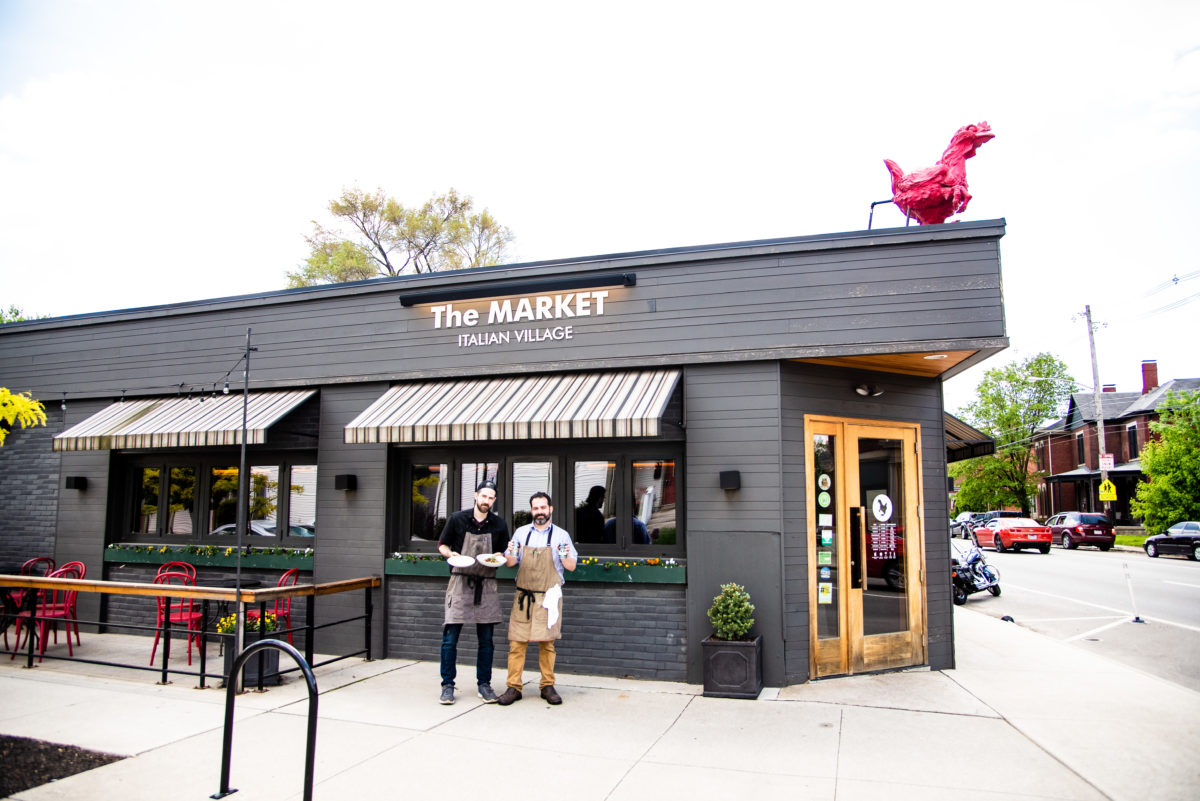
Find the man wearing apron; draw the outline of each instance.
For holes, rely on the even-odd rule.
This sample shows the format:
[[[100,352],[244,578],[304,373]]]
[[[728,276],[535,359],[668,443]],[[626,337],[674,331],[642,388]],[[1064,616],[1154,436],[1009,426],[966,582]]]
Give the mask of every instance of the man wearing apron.
[[[454,704],[457,646],[463,624],[475,623],[478,643],[476,674],[479,697],[486,703],[495,703],[497,698],[491,686],[492,664],[494,652],[493,626],[503,619],[497,593],[496,568],[476,564],[465,568],[452,567],[444,601],[444,624],[441,651],[441,687],[440,704]],[[502,518],[490,511],[496,499],[496,486],[493,480],[484,480],[475,491],[473,508],[459,511],[450,516],[439,539],[438,551],[446,558],[458,555],[475,557],[484,553],[502,557],[509,544],[508,526]]]
[[[536,642],[539,646],[540,694],[551,705],[561,704],[562,700],[554,686],[555,640],[561,639],[563,570],[575,571],[578,555],[568,533],[550,522],[553,511],[549,495],[538,491],[530,498],[532,524],[519,528],[510,542],[506,554],[506,565],[519,565],[508,630],[509,645],[507,689],[498,699],[500,705],[509,705],[522,698],[523,672],[528,642]]]

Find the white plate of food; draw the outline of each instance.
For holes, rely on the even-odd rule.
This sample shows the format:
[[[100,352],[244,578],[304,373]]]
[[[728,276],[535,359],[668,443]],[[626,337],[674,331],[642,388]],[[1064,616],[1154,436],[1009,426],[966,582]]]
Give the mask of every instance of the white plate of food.
[[[482,566],[495,568],[505,564],[506,560],[503,556],[499,556],[495,554],[481,554],[476,557],[476,561]]]
[[[448,558],[447,561],[451,567],[464,568],[470,567],[475,564],[475,560],[470,556],[459,554]]]

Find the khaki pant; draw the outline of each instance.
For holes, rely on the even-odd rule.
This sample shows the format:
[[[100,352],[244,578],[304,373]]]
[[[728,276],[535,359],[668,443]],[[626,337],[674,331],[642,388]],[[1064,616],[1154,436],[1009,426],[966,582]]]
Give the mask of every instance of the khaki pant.
[[[523,641],[509,641],[507,686],[519,691],[523,688],[523,671],[525,663],[528,643]],[[539,657],[538,662],[540,673],[540,681],[539,688],[555,685],[554,666],[556,654],[554,641],[544,641],[536,643],[539,647]]]

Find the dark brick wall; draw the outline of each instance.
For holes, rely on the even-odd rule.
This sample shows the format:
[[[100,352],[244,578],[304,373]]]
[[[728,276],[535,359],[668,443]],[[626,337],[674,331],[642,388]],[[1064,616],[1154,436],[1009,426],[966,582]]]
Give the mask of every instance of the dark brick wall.
[[[17,565],[34,556],[54,554],[60,480],[60,455],[52,450],[52,439],[62,428],[63,412],[56,403],[46,402],[47,425],[25,429],[18,426],[10,432],[0,453],[0,565]]]
[[[564,588],[564,636],[557,644],[556,671],[658,680],[686,681],[687,675],[686,594],[684,585],[634,585],[568,581]],[[439,660],[446,579],[390,576],[387,580],[387,656],[394,658],[409,658],[435,661]],[[495,628],[494,685],[503,685],[507,654],[507,611],[512,603],[513,588],[512,581],[500,581],[499,595],[506,619]],[[459,686],[473,682],[477,640],[472,626],[465,626],[458,650]],[[537,671],[536,649],[527,652],[526,673]]]
[[[156,603],[153,597],[129,596],[111,594],[104,596],[104,610],[102,619],[111,624],[128,624],[154,626],[156,618]],[[106,567],[106,580],[114,581],[152,583],[158,569],[158,565],[108,563]],[[278,581],[283,571],[266,569],[243,569],[242,574],[243,581],[257,580],[262,582],[262,587],[274,587]],[[235,571],[228,568],[198,567],[197,572],[197,583],[203,585],[206,580],[235,579]],[[305,623],[305,600],[295,600],[291,609],[293,627],[303,627]],[[115,633],[152,636],[153,631],[118,628],[110,628]],[[304,632],[293,633],[294,643],[297,648],[304,650]],[[311,574],[301,572],[298,583],[312,583]],[[217,613],[216,602],[211,602],[213,619]],[[315,639],[319,653],[320,636]]]

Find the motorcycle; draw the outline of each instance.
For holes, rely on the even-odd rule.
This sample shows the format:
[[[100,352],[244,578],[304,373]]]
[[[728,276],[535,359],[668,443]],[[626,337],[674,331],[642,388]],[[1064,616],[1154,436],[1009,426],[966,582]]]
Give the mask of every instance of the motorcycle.
[[[999,584],[1000,574],[996,567],[987,563],[977,544],[972,540],[951,539],[952,600],[955,605],[964,605],[969,595],[986,590],[994,596],[999,596],[1002,592]]]

